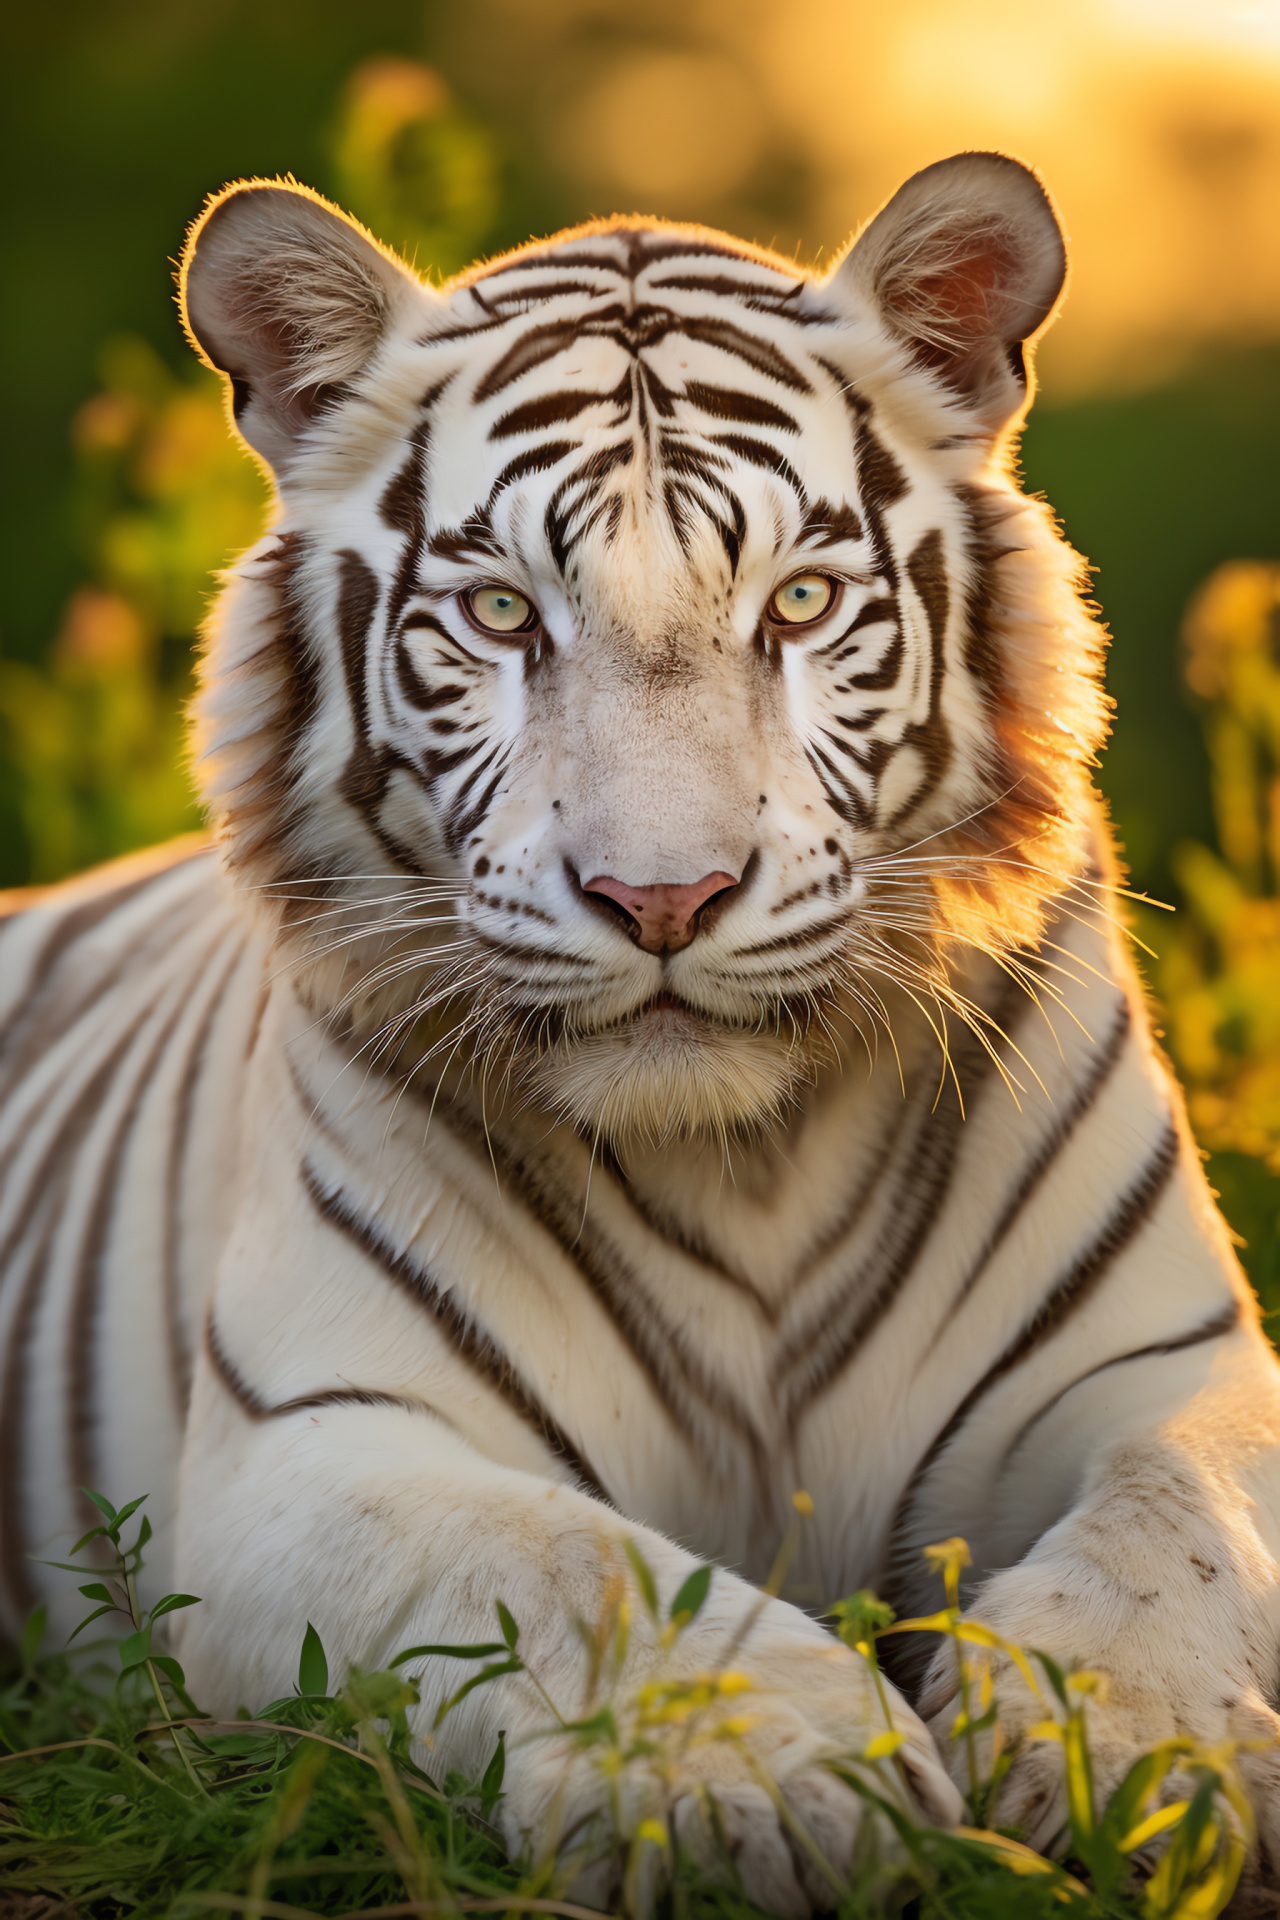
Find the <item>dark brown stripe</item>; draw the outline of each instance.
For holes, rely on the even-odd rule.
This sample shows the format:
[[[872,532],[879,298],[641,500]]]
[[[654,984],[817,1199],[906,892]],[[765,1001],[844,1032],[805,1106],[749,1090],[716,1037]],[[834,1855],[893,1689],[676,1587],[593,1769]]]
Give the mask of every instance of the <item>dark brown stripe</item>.
[[[1093,1296],[1111,1266],[1149,1219],[1179,1162],[1179,1138],[1171,1121],[1139,1176],[1114,1207],[1105,1224],[1084,1253],[1050,1289],[1023,1328],[965,1397],[942,1427],[907,1482],[899,1502],[891,1534],[890,1577],[892,1586],[908,1585],[917,1571],[905,1536],[912,1507],[929,1472],[987,1394],[1002,1380],[1060,1332],[1071,1317]]]
[[[26,1407],[30,1387],[28,1344],[54,1237],[63,1217],[64,1196],[76,1167],[76,1154],[99,1109],[117,1067],[151,1009],[131,1024],[79,1092],[28,1180],[25,1200],[0,1252],[0,1283],[7,1283],[15,1256],[43,1206],[47,1211],[47,1226],[36,1249],[6,1336],[2,1390],[0,1394],[0,1567],[6,1589],[19,1615],[28,1611],[35,1598],[24,1556],[25,1452]]]
[[[996,1252],[1082,1120],[1094,1106],[1121,1057],[1131,1030],[1131,1011],[1127,1000],[1121,1002],[1104,1048],[1092,1057],[1088,1074],[1063,1115],[1028,1163],[976,1259],[972,1263],[953,1304],[920,1357],[922,1362],[950,1330],[952,1318],[981,1279]]]
[[[823,546],[846,542],[860,542],[863,537],[863,527],[858,515],[847,503],[836,503],[823,499],[811,504],[806,513],[801,530],[801,539],[807,544]]]
[[[217,1379],[249,1418],[257,1423],[303,1411],[336,1406],[390,1407],[415,1413],[425,1413],[450,1425],[454,1425],[426,1401],[379,1391],[351,1388],[320,1390],[311,1394],[292,1397],[281,1402],[267,1402],[254,1392],[226,1355],[211,1307],[205,1321],[205,1350]]]
[[[744,462],[761,468],[789,486],[795,493],[802,509],[807,503],[807,492],[799,475],[786,457],[767,442],[753,436],[736,433],[718,433],[710,436],[711,444],[725,449]]]
[[[60,1168],[53,1182],[41,1193],[47,1216],[7,1331],[3,1376],[0,1380],[0,1575],[17,1620],[23,1620],[37,1601],[27,1561],[25,1528],[26,1490],[23,1471],[26,1451],[25,1418],[28,1396],[29,1343],[54,1238],[61,1222],[70,1167]]]
[[[99,1167],[76,1264],[67,1319],[65,1352],[67,1445],[72,1487],[98,1486],[99,1478],[92,1445],[97,1399],[94,1361],[105,1257],[116,1209],[122,1164],[144,1099],[152,1085],[156,1063],[167,1046],[187,1004],[185,994],[180,994],[145,1054]],[[81,1506],[86,1522],[92,1518],[92,1508],[82,1500]]]
[[[35,984],[35,992],[31,999],[19,1002],[0,1031],[0,1049],[7,1045],[10,1032],[18,1020],[29,1018],[31,1009],[40,995],[47,990],[53,973],[64,951],[148,886],[173,871],[173,866],[165,868],[98,894],[65,912],[54,924],[29,967],[30,976]],[[52,889],[34,893],[7,918],[15,919],[25,912],[44,910],[55,896]]]
[[[869,1256],[861,1264],[834,1304],[828,1303],[790,1338],[779,1354],[772,1372],[791,1432],[806,1412],[838,1379],[889,1310],[908,1281],[928,1237],[950,1193],[966,1112],[953,1081],[949,1079],[945,1094],[913,1140],[889,1210],[889,1218]],[[966,1099],[973,1099],[995,1069],[991,1053],[968,1028],[953,1053],[955,1075],[962,1083]],[[1023,990],[1008,983],[992,1017],[995,1034],[1002,1033]]]
[[[149,875],[70,910],[56,923],[32,966],[33,991],[14,1008],[0,1047],[13,1043],[11,1052],[0,1054],[0,1100],[6,1097],[56,1040],[131,969],[139,953],[174,917],[199,913],[202,903],[185,895],[167,904],[141,931],[124,952],[115,954],[108,967],[86,974],[83,990],[56,1010],[56,1023],[43,1023],[39,1017],[50,995],[66,982],[57,966],[78,940],[92,932],[118,908],[122,908],[153,883],[159,883],[193,859],[207,857],[208,848],[202,848]]]
[[[321,703],[320,666],[306,630],[301,589],[301,574],[309,553],[309,539],[298,531],[282,532],[275,547],[262,563],[262,573],[274,599],[278,618],[271,649],[280,677],[280,697],[272,722],[278,762],[276,776],[291,795],[304,762],[302,750]],[[295,823],[290,813],[283,824],[287,827]],[[281,823],[273,818],[273,828],[278,833]]]
[[[372,1222],[363,1217],[339,1191],[328,1187],[308,1161],[301,1167],[301,1182],[321,1217],[349,1240],[417,1304],[426,1309],[456,1355],[542,1437],[549,1450],[568,1466],[588,1492],[605,1501],[609,1498],[597,1476],[545,1408],[518,1375],[515,1368],[490,1335],[476,1327],[459,1309],[448,1292],[439,1287],[429,1270],[392,1245]]]
[[[512,1150],[494,1129],[483,1130],[458,1107],[450,1105],[448,1123],[482,1159],[491,1161],[504,1184],[557,1244],[608,1317],[679,1434],[695,1450],[715,1449],[717,1436],[708,1434],[704,1417],[708,1413],[731,1428],[750,1450],[760,1487],[769,1481],[760,1437],[750,1411],[735,1396],[726,1380],[709,1377],[684,1340],[680,1327],[667,1320],[647,1294],[615,1242],[594,1224],[583,1192],[569,1192],[549,1167],[530,1154]]]
[[[229,985],[245,953],[246,943],[241,939],[213,991],[190,1044],[175,1089],[164,1186],[164,1218],[162,1264],[162,1286],[167,1349],[176,1415],[180,1424],[185,1421],[190,1396],[191,1359],[182,1322],[181,1299],[181,1213],[183,1178],[190,1136],[196,1086],[203,1069],[210,1034]],[[255,1036],[261,1014],[256,1008],[252,1032]]]
[[[1078,1387],[1099,1374],[1112,1368],[1148,1358],[1172,1354],[1222,1337],[1236,1329],[1240,1320],[1240,1303],[1233,1298],[1229,1304],[1205,1322],[1183,1335],[1114,1357],[1098,1364],[1061,1389],[1034,1415],[1027,1421],[1006,1449],[1001,1471],[1017,1452],[1033,1428],[1050,1414],[1057,1405]]]
[[[262,967],[262,977],[249,1030],[246,1039],[244,1054],[246,1062],[250,1060],[255,1052],[262,1025],[270,998],[272,981],[265,958]]]
[[[615,390],[605,392],[580,389],[561,390],[522,404],[501,415],[489,430],[488,439],[495,440],[540,431],[575,418],[595,405],[609,404],[625,410],[630,404],[631,384],[628,375]]]
[[[901,744],[914,749],[923,763],[924,775],[910,796],[897,807],[888,823],[891,828],[899,826],[933,793],[951,763],[952,751],[949,728],[942,711],[942,692],[946,667],[945,642],[949,605],[949,591],[942,534],[936,529],[924,534],[907,560],[907,574],[924,607],[929,629],[929,712],[925,721],[907,728]]]
[[[700,411],[713,417],[750,425],[775,428],[780,431],[795,434],[800,432],[799,422],[790,414],[762,396],[697,381],[686,382],[681,397]]]

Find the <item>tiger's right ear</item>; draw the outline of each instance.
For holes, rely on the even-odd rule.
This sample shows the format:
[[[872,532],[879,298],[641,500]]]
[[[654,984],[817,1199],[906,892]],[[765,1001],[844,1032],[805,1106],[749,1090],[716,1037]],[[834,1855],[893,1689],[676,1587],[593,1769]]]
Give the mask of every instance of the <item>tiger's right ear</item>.
[[[304,431],[372,357],[391,324],[413,304],[429,304],[428,289],[354,223],[318,196],[296,184],[253,181],[230,186],[210,201],[190,231],[180,267],[179,298],[184,327],[200,358],[230,380],[237,429],[277,474],[286,468]]]

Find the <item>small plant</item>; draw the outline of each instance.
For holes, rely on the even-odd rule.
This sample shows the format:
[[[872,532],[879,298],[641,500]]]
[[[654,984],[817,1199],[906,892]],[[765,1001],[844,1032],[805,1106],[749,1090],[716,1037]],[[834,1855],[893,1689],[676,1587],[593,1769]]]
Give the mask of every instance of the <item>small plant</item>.
[[[749,1636],[739,1632],[718,1668],[679,1676],[661,1666],[705,1607],[715,1570],[698,1567],[663,1612],[651,1570],[633,1543],[607,1576],[598,1619],[575,1622],[585,1661],[581,1711],[566,1713],[521,1653],[519,1623],[500,1600],[490,1642],[407,1647],[384,1672],[351,1671],[334,1692],[322,1641],[307,1625],[295,1693],[230,1722],[199,1713],[177,1661],[154,1645],[157,1623],[196,1596],[168,1595],[144,1612],[136,1583],[151,1529],[143,1516],[130,1544],[123,1535],[143,1501],[119,1508],[91,1493],[103,1519],[78,1542],[70,1560],[91,1550],[103,1561],[80,1591],[95,1606],[71,1637],[112,1616],[128,1631],[112,1644],[46,1654],[43,1609],[28,1621],[20,1668],[0,1691],[0,1887],[61,1902],[61,1920],[181,1920],[220,1910],[259,1920],[473,1912],[585,1914],[564,1892],[583,1865],[613,1855],[622,1913],[696,1920],[749,1920],[760,1914],[726,1856],[712,1874],[681,1853],[667,1817],[673,1781],[691,1750],[701,1742],[735,1743],[800,1849],[822,1865],[840,1920],[879,1920],[911,1903],[923,1920],[1213,1920],[1229,1903],[1253,1837],[1249,1806],[1236,1778],[1233,1752],[1173,1739],[1142,1757],[1099,1809],[1088,1741],[1088,1709],[1106,1696],[1104,1675],[1064,1671],[1046,1654],[1017,1647],[961,1611],[958,1585],[968,1548],[956,1539],[928,1551],[948,1601],[936,1614],[904,1621],[868,1590],[837,1603],[828,1616],[841,1639],[867,1662],[885,1724],[829,1766],[871,1811],[849,1876],[838,1876],[750,1752]],[[600,1817],[576,1830],[559,1830],[541,1858],[510,1863],[490,1823],[502,1796],[508,1751],[502,1735],[480,1780],[431,1780],[412,1757],[409,1717],[427,1681],[405,1678],[408,1661],[472,1659],[478,1669],[438,1703],[436,1729],[473,1690],[519,1672],[546,1706],[545,1736],[601,1775]],[[950,1832],[915,1825],[877,1642],[901,1632],[929,1632],[952,1642],[959,1711],[948,1733],[962,1755],[970,1824]],[[1001,1784],[1018,1751],[1001,1736],[997,1678],[1011,1668],[1044,1710],[1026,1738],[1062,1746],[1068,1818],[1048,1857],[999,1825]],[[638,1685],[624,1677],[637,1606],[656,1655],[651,1676]],[[709,1791],[709,1830],[721,1834]],[[793,1539],[774,1570],[779,1584]]]

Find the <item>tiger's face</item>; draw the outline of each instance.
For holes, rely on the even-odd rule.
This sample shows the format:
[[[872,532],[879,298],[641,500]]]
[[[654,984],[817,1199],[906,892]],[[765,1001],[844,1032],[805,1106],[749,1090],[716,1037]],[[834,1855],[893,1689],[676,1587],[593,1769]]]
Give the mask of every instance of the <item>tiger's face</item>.
[[[251,185],[215,202],[192,238],[183,286],[192,334],[233,385],[239,430],[277,470],[284,512],[265,553],[245,564],[212,649],[204,748],[232,861],[282,899],[281,922],[322,999],[357,1009],[365,1028],[439,1049],[456,1035],[582,1127],[660,1137],[756,1125],[786,1107],[841,1031],[912,979],[946,994],[948,945],[1028,937],[1041,899],[1077,858],[1082,769],[1101,723],[1064,551],[1003,475],[1000,432],[1026,401],[1020,343],[1044,318],[1061,284],[1061,241],[1041,189],[1015,162],[971,155],[910,182],[827,283],[723,237],[665,226],[604,225],[519,251],[435,295],[319,202],[295,190]],[[256,649],[261,756],[249,772],[227,694]],[[1023,593],[1023,647],[1056,629],[1058,660],[1018,660],[999,629]],[[1038,562],[1043,580],[997,580],[1003,548]]]

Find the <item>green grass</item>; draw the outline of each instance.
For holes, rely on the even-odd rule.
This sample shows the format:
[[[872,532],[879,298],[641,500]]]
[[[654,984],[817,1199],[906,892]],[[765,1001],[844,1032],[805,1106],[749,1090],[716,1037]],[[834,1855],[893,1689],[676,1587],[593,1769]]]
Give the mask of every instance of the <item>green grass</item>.
[[[432,1780],[410,1758],[407,1713],[420,1691],[395,1668],[428,1650],[408,1649],[387,1673],[352,1672],[332,1691],[322,1645],[310,1627],[300,1651],[298,1692],[232,1723],[199,1714],[177,1662],[151,1644],[154,1623],[193,1597],[171,1595],[143,1613],[136,1584],[148,1523],[126,1547],[121,1531],[140,1502],[117,1513],[97,1495],[105,1520],[74,1552],[93,1546],[95,1579],[80,1586],[98,1613],[119,1613],[126,1637],[83,1650],[44,1651],[42,1610],[29,1622],[19,1662],[0,1692],[0,1920],[109,1920],[231,1912],[266,1919],[471,1912],[582,1914],[564,1894],[570,1870],[553,1859],[508,1862],[493,1824],[506,1763],[502,1741],[480,1781]],[[1045,1656],[1007,1648],[955,1605],[963,1542],[933,1550],[951,1604],[926,1622],[902,1623],[867,1593],[836,1608],[832,1625],[878,1672],[877,1639],[911,1627],[949,1634],[959,1662],[962,1714],[952,1732],[970,1758],[969,1827],[954,1834],[915,1827],[903,1812],[891,1718],[876,1740],[832,1765],[869,1812],[851,1875],[832,1888],[831,1910],[847,1920],[902,1913],[923,1920],[1193,1920],[1213,1920],[1229,1900],[1242,1864],[1250,1817],[1226,1758],[1175,1740],[1138,1763],[1104,1809],[1094,1809],[1086,1720],[1098,1676],[1062,1674]],[[740,1717],[751,1709],[749,1674],[654,1681],[629,1694],[618,1686],[632,1604],[647,1610],[661,1645],[671,1649],[705,1600],[711,1571],[695,1574],[662,1619],[647,1567],[632,1553],[633,1588],[618,1582],[598,1623],[579,1627],[594,1678],[591,1712],[567,1724],[547,1700],[550,1731],[569,1734],[610,1779],[627,1770],[657,1792],[691,1741],[741,1738]],[[1045,1701],[1044,1737],[1062,1745],[1071,1816],[1056,1859],[1046,1860],[986,1823],[1013,1750],[1000,1748],[989,1661],[998,1653],[1020,1666]],[[580,1849],[614,1856],[621,1891],[614,1911],[638,1914],[656,1885],[656,1913],[678,1920],[750,1920],[758,1913],[726,1855],[711,1873],[676,1855],[662,1822],[636,1816],[629,1831],[602,1826]],[[523,1666],[517,1621],[497,1605],[498,1640],[473,1650],[477,1672],[437,1713],[436,1725],[470,1688]],[[813,1842],[780,1807],[796,1846],[813,1853]]]

